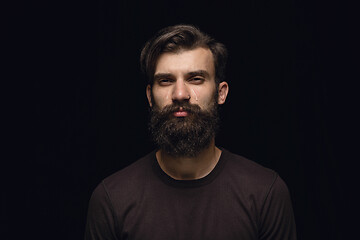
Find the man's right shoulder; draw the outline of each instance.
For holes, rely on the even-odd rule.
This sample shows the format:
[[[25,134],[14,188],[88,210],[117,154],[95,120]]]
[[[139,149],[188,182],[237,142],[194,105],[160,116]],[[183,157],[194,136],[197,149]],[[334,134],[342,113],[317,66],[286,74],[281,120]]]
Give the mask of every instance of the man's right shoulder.
[[[132,194],[132,191],[135,191],[144,186],[144,182],[151,178],[153,174],[152,167],[153,163],[155,159],[155,151],[154,151],[139,159],[133,163],[126,167],[116,172],[102,180],[102,181],[97,188],[103,188],[107,193],[112,195],[115,194]]]

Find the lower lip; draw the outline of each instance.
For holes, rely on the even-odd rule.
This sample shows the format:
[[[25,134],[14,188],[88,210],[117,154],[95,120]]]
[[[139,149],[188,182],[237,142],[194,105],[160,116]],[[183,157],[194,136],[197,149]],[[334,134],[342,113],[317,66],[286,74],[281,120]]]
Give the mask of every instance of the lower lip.
[[[188,112],[184,111],[178,111],[180,112],[175,112],[174,115],[176,117],[184,117],[188,116]]]

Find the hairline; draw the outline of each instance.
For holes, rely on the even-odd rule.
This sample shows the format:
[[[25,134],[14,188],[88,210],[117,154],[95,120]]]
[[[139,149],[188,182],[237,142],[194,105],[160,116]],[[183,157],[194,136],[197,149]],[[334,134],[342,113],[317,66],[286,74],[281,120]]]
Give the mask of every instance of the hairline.
[[[215,69],[215,82],[219,83],[225,80],[224,72],[227,56],[227,50],[223,43],[217,41],[207,34],[203,32],[197,27],[193,25],[181,24],[172,26],[161,29],[157,34],[146,43],[141,52],[140,62],[143,73],[147,76],[149,86],[153,85],[153,79],[158,60],[161,55],[165,53],[180,53],[184,51],[200,48],[208,49],[212,54],[213,62]],[[192,43],[180,41],[178,45],[177,42],[171,42],[173,37],[186,32],[189,33],[189,36],[195,38]]]

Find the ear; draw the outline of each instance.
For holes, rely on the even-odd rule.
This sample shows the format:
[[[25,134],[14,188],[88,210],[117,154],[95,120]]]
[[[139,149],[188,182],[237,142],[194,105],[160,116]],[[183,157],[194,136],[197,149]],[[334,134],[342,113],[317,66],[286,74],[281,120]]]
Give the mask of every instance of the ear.
[[[151,108],[152,106],[152,100],[151,93],[152,89],[149,83],[146,88],[146,94],[148,101],[148,102],[150,106]]]
[[[228,93],[229,89],[228,83],[226,82],[222,82],[219,84],[218,93],[218,104],[220,105],[225,103]]]

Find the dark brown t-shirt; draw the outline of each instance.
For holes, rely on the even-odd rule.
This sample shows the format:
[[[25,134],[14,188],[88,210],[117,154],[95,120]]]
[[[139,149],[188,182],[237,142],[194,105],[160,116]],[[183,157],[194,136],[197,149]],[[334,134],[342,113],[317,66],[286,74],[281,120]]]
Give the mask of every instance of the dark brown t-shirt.
[[[203,178],[196,180],[175,180],[162,171],[156,160],[155,151],[151,153],[124,169],[105,179],[94,191],[90,201],[85,237],[86,240],[124,239],[139,240],[160,240],[169,239],[189,240],[193,239],[200,240],[229,240],[233,239],[246,240],[270,239],[275,240],[296,240],[296,233],[292,207],[287,187],[277,173],[256,163],[222,149],[222,154],[218,163],[211,173]]]

